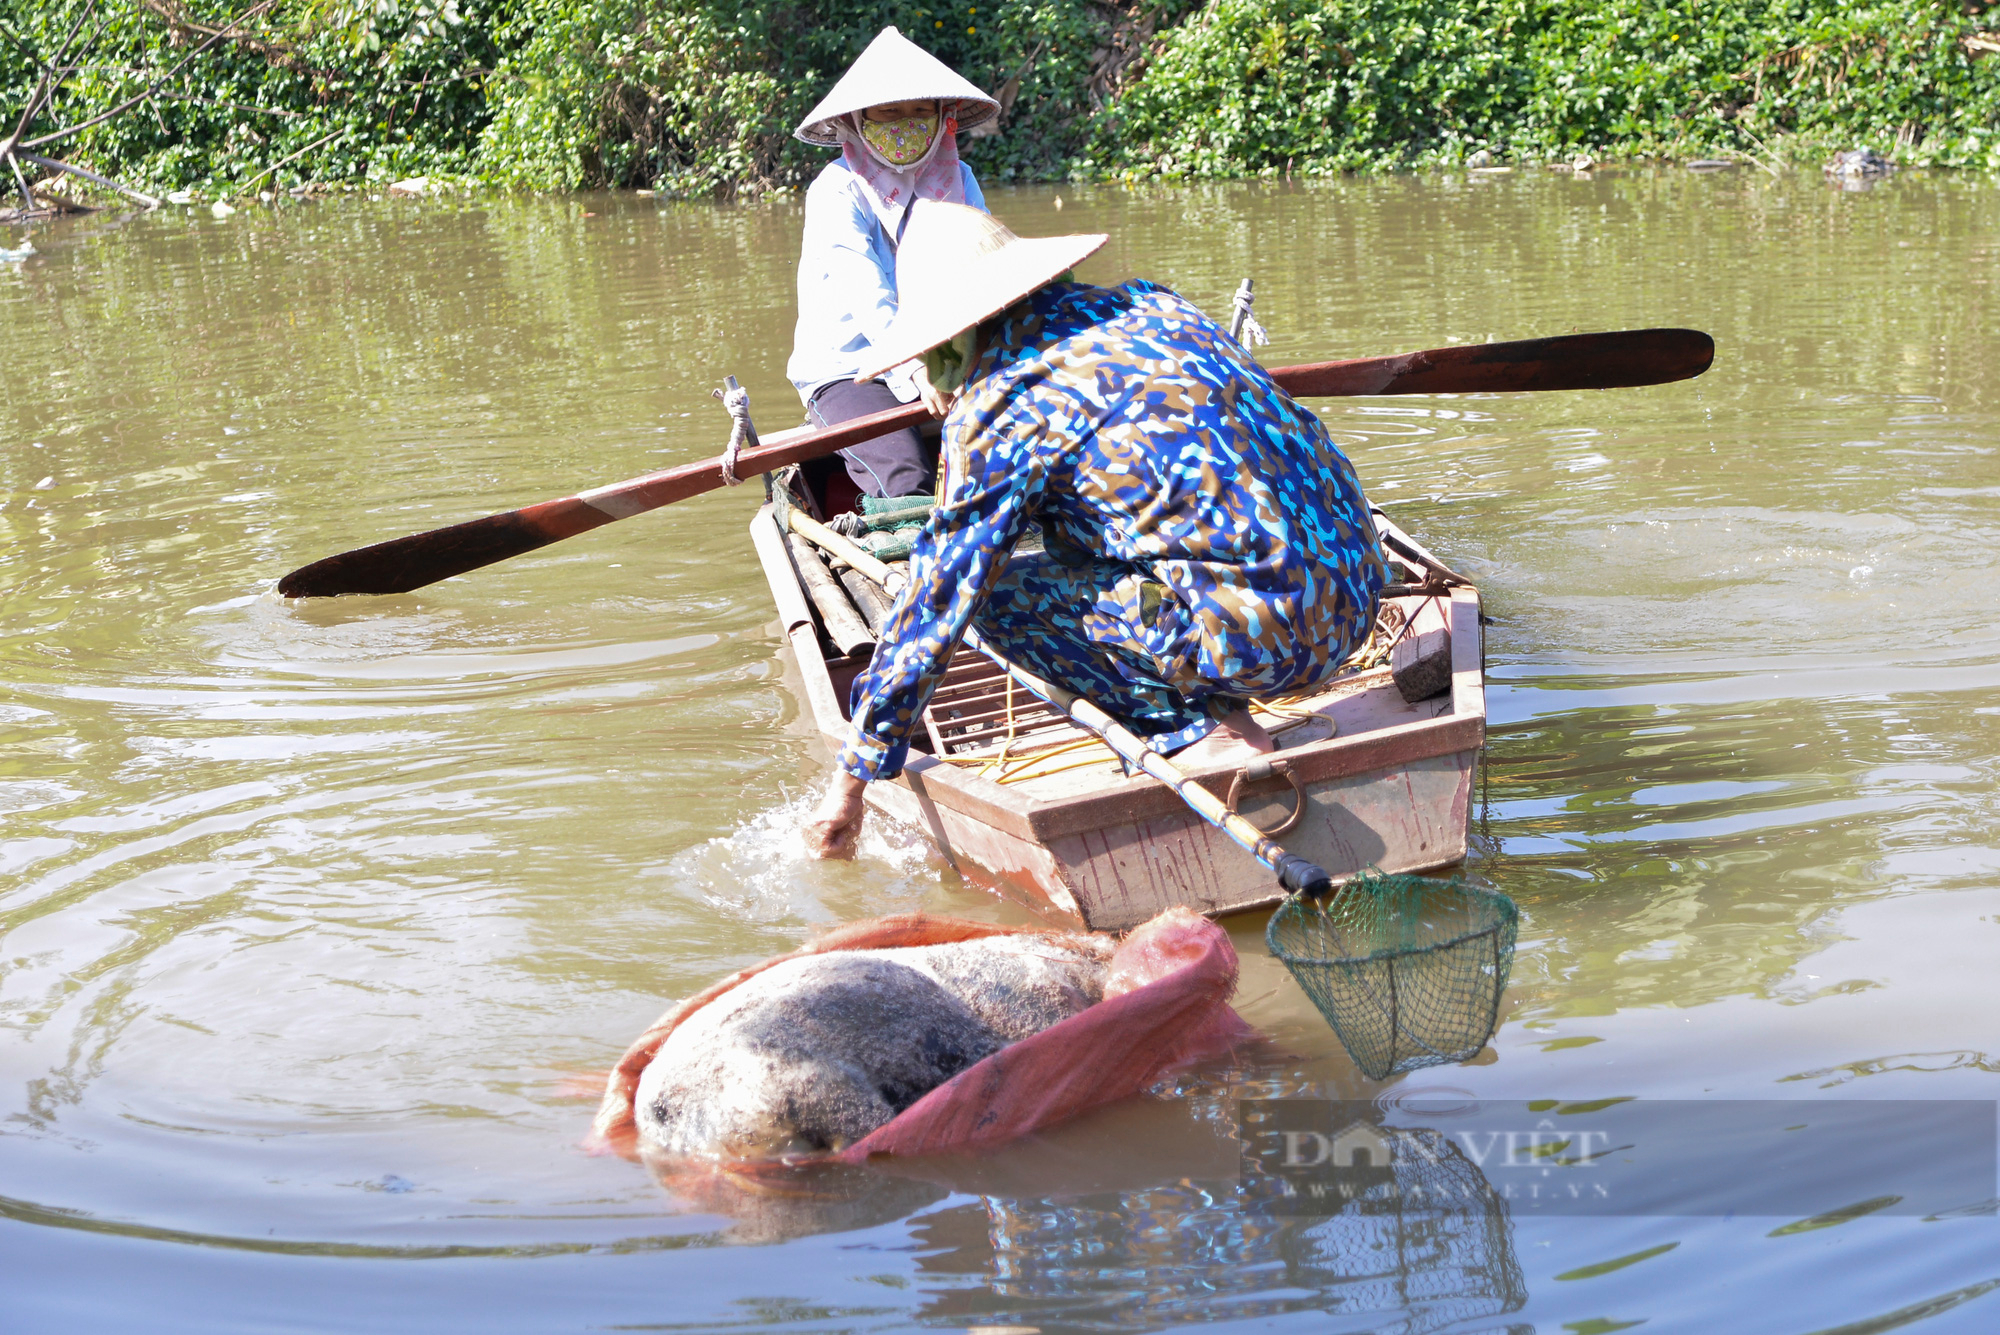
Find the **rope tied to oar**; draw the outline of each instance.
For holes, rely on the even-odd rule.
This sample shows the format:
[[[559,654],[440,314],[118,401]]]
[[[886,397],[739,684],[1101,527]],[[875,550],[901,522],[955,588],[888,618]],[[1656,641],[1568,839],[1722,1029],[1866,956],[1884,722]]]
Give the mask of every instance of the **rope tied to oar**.
[[[1247,348],[1270,343],[1270,339],[1265,329],[1252,313],[1254,299],[1253,280],[1246,277],[1235,294],[1229,331],[1231,336]]]
[[[712,390],[712,397],[719,399],[732,418],[731,435],[719,462],[720,474],[725,485],[733,487],[741,484],[742,480],[735,475],[735,466],[740,452],[746,443],[754,447],[758,442],[756,432],[750,418],[748,393],[732,375],[725,378],[725,388]]]

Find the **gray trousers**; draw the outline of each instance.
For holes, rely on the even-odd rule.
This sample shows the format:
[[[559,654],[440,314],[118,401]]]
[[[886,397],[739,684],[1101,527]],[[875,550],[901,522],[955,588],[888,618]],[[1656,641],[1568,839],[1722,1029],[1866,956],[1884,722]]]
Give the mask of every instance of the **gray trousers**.
[[[906,429],[839,451],[852,481],[866,495],[885,498],[933,493],[934,476],[916,430]],[[857,383],[843,379],[817,389],[808,405],[808,415],[815,425],[824,427],[901,406],[892,391],[880,380]]]

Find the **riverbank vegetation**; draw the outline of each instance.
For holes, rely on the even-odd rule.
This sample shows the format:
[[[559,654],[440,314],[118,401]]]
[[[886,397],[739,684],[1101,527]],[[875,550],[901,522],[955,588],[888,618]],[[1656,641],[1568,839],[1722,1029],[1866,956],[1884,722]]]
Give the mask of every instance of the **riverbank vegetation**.
[[[1809,165],[1837,148],[1868,146],[1906,165],[2000,169],[2000,2],[1988,0],[1136,0],[1007,0],[978,4],[664,0],[0,0],[0,88],[11,123],[72,31],[59,85],[24,137],[37,138],[132,104],[59,143],[76,163],[158,191],[189,187],[210,196],[385,182],[415,175],[538,189],[620,186],[704,196],[797,186],[826,156],[789,138],[789,129],[884,23],[894,23],[997,95],[1007,109],[995,132],[965,141],[963,152],[987,180],[1206,178],[1316,174],[1456,164],[1482,149],[1503,163],[1627,157],[1722,157]]]

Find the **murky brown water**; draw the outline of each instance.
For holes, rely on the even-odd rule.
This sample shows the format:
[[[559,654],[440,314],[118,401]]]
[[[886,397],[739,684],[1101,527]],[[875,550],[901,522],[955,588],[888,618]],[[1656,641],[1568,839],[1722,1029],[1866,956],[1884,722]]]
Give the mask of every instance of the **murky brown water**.
[[[715,494],[408,597],[287,606],[268,593],[278,574],[325,553],[714,453],[722,435],[710,385],[740,375],[768,429],[795,420],[785,381],[798,210],[788,202],[729,209],[606,199],[350,203],[86,222],[36,234],[39,257],[0,268],[0,813],[0,1325],[23,1330],[1143,1328],[1184,1321],[1302,1330],[1655,1330],[1992,1329],[2000,1235],[1992,1217],[1871,1217],[1775,1234],[1773,1219],[1503,1217],[1473,1241],[1362,1236],[1247,1216],[1234,1201],[1233,1086],[1216,1074],[944,1180],[884,1180],[850,1203],[767,1201],[736,1223],[669,1200],[638,1168],[576,1150],[590,1107],[560,1095],[563,1074],[605,1065],[668,1000],[836,921],[914,907],[1016,918],[879,822],[855,865],[806,864],[790,828],[823,763],[780,683],[769,602],[743,529],[757,496]],[[1494,1061],[1402,1081],[1491,1099],[2000,1097],[2000,807],[1994,787],[2000,704],[2000,187],[1910,176],[1858,195],[1757,176],[1677,173],[1118,192],[996,192],[995,207],[1022,231],[1111,230],[1087,277],[1154,276],[1219,312],[1242,274],[1258,277],[1270,364],[1586,329],[1685,323],[1716,334],[1718,366],[1695,384],[1602,394],[1321,404],[1376,499],[1485,585],[1494,723],[1473,872],[1521,903],[1524,937]],[[1372,1093],[1243,922],[1246,1014],[1300,1054],[1250,1087]],[[1965,1206],[2000,1193],[1969,1176]]]

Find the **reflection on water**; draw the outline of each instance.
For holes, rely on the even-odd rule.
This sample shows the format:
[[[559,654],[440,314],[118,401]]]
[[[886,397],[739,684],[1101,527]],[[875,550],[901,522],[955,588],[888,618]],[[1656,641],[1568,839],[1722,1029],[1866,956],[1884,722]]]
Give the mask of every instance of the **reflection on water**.
[[[1474,1319],[1496,1317],[1519,1309],[1527,1299],[1525,1282],[1514,1252],[1512,1230],[1505,1204],[1477,1168],[1435,1131],[1411,1132],[1426,1149],[1422,1156],[1401,1156],[1385,1176],[1381,1199],[1356,1201],[1326,1220],[1305,1225],[1284,1248],[1291,1282],[1321,1288],[1331,1311],[1361,1314],[1405,1313],[1403,1320],[1376,1328],[1402,1335],[1421,1335]]]
[[[1928,1218],[1859,1210],[1822,1219],[1536,1218],[1514,1211],[1278,1218],[1247,1207],[1237,1185],[1236,1098],[1313,1091],[1407,1110],[1431,1099],[1994,1098],[2000,710],[2000,471],[2000,192],[1984,181],[1904,174],[1854,194],[1805,181],[1668,172],[1169,189],[1002,192],[994,203],[1021,232],[1111,231],[1085,276],[1159,278],[1215,311],[1253,274],[1272,364],[1585,329],[1692,324],[1717,336],[1717,367],[1693,384],[1597,394],[1320,403],[1375,499],[1485,587],[1493,721],[1471,870],[1525,911],[1505,1023],[1482,1061],[1379,1088],[1362,1078],[1244,920],[1242,1006],[1273,1050],[981,1160],[872,1169],[805,1190],[661,1189],[641,1167],[579,1151],[589,1111],[563,1084],[610,1061],[669,1001],[835,922],[913,908],[1024,920],[879,823],[853,865],[807,863],[790,835],[825,763],[788,690],[744,526],[756,494],[713,494],[406,597],[285,605],[270,585],[308,558],[714,453],[723,421],[707,389],[738,374],[766,430],[798,420],[785,379],[799,210],[789,199],[728,208],[628,199],[332,202],[216,218],[181,211],[55,225],[0,285],[0,1284],[20,1329],[143,1325],[150,1329],[1133,1329],[1199,1322],[1322,1330],[1986,1330],[1999,1272],[1987,1184]]]
[[[1437,1132],[1417,1131],[1429,1153],[1402,1157],[1370,1196],[1303,1218],[1270,1209],[1270,1193],[1237,1174],[1236,1098],[1281,1087],[1282,1078],[1216,1074],[1149,1112],[1139,1151],[1105,1157],[1102,1138],[1072,1127],[979,1161],[947,1160],[748,1174],[660,1174],[673,1195],[729,1217],[731,1242],[768,1243],[815,1232],[859,1230],[903,1216],[917,1215],[910,1237],[918,1253],[916,1281],[948,1284],[917,1315],[936,1324],[1032,1321],[1044,1327],[1128,1329],[1311,1313],[1377,1318],[1369,1328],[1411,1335],[1518,1309],[1527,1298],[1506,1205],[1478,1168]]]

